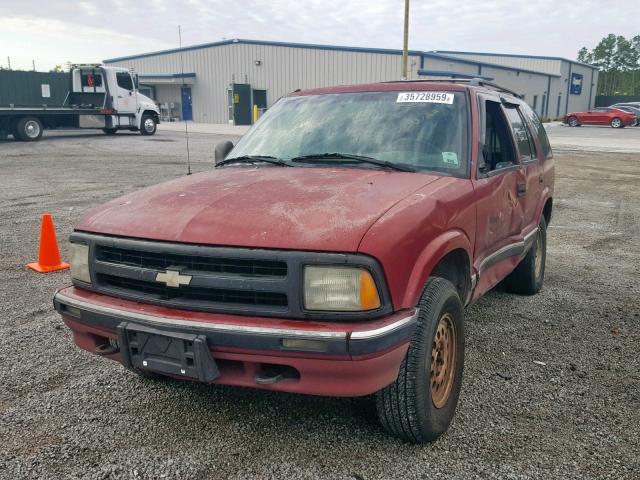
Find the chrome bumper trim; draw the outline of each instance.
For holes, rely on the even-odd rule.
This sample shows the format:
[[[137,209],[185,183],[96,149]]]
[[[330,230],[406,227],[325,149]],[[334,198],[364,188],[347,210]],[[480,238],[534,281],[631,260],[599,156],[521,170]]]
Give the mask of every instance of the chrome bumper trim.
[[[133,312],[96,304],[69,297],[61,293],[56,293],[53,301],[64,305],[99,314],[105,314],[125,320],[135,321],[153,326],[176,327],[187,327],[206,332],[232,333],[281,337],[328,340],[348,340],[348,331],[326,331],[261,327],[217,323],[211,323],[165,317],[139,312]],[[352,333],[350,338],[354,340],[366,340],[378,338],[392,333],[417,321],[418,310],[415,310],[411,315],[379,328],[368,330],[360,330]]]
[[[384,336],[402,328],[417,322],[417,320],[419,313],[419,309],[415,309],[414,313],[407,317],[401,319],[395,322],[373,330],[361,330],[352,332],[350,336],[350,340],[365,340],[372,339]]]

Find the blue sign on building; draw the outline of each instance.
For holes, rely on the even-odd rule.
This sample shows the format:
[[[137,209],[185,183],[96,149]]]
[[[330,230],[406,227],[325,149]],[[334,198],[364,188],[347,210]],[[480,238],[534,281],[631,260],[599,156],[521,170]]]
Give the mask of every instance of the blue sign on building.
[[[576,95],[580,95],[582,90],[583,76],[582,74],[574,73],[572,73],[571,78],[571,80],[570,93]]]

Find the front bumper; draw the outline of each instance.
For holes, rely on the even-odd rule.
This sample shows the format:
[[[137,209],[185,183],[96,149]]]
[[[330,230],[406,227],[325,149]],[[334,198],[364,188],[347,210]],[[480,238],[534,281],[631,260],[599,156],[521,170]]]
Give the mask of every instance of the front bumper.
[[[371,394],[395,380],[417,322],[417,310],[413,309],[395,313],[373,321],[349,322],[333,322],[252,317],[180,310],[130,301],[96,293],[75,287],[68,287],[58,291],[54,297],[54,306],[73,333],[75,344],[89,352],[96,353],[106,344],[118,340],[118,326],[132,324],[178,334],[196,334],[205,340],[219,371],[219,376],[210,383],[215,383],[311,394],[337,396],[359,396]],[[271,368],[275,365],[285,367],[297,374],[270,384],[265,384],[255,381],[266,367]],[[127,364],[127,356],[118,350],[102,356]]]

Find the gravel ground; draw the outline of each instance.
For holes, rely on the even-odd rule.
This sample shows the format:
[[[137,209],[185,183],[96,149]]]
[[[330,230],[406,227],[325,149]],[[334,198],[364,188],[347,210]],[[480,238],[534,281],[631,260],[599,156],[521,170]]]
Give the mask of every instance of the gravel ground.
[[[640,160],[638,154],[557,153],[557,181],[554,217],[549,230],[547,275],[543,291],[535,297],[519,297],[495,290],[467,310],[467,358],[461,399],[452,428],[435,445],[409,446],[385,435],[372,418],[366,401],[280,394],[237,388],[145,380],[127,372],[119,365],[79,350],[50,303],[54,289],[69,282],[68,272],[41,275],[26,270],[24,265],[36,257],[40,213],[50,211],[63,241],[86,210],[119,194],[181,175],[185,171],[182,136],[162,131],[152,139],[124,133],[111,138],[98,134],[54,134],[35,144],[0,142],[0,273],[0,478],[321,478],[344,479],[403,478],[640,478],[640,308],[638,304],[640,269]],[[194,134],[190,140],[194,172],[210,168],[214,144],[223,137]]]

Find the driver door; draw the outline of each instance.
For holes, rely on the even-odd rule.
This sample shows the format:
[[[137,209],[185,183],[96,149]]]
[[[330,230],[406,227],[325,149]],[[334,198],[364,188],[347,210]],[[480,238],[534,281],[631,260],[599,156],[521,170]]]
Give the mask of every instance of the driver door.
[[[474,298],[477,298],[501,281],[512,269],[519,253],[518,247],[521,243],[525,219],[524,207],[521,199],[527,187],[526,175],[519,158],[508,121],[500,98],[482,94],[480,101],[481,120],[480,151],[476,174],[473,182],[476,205],[477,226],[475,243],[474,270],[480,275],[477,287],[474,291]]]
[[[135,114],[137,109],[137,97],[135,93],[135,88],[133,79],[131,75],[128,71],[116,71],[116,91],[114,97],[114,106],[117,110],[119,114]]]

